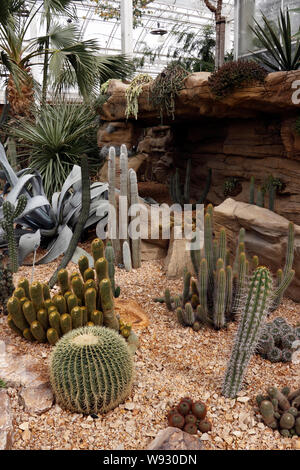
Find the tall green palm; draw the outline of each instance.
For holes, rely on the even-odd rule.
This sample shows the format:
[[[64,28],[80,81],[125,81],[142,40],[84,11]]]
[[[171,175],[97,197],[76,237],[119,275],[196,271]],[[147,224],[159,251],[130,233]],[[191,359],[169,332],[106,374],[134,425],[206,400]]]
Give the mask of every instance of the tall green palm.
[[[17,0],[1,0],[0,5],[0,64],[9,72],[8,87],[8,98],[13,114],[18,115],[29,115],[34,96],[34,84],[30,69],[38,64],[37,59],[43,56],[45,65],[43,85],[43,95],[46,96],[49,77],[54,87],[58,90],[72,86],[77,86],[81,95],[87,101],[92,97],[100,82],[105,81],[109,78],[122,78],[133,70],[132,62],[122,55],[114,56],[100,56],[98,43],[93,39],[83,40],[80,30],[74,25],[62,26],[52,20],[48,30],[44,36],[25,40],[29,27],[39,13],[43,12],[47,21],[47,16],[52,18],[52,13],[67,10],[71,2],[64,0],[45,0],[36,8],[36,2],[29,0],[18,3],[29,8],[26,16],[20,15],[17,9]]]
[[[300,41],[299,39],[293,44],[295,38],[292,34],[291,24],[289,11],[287,10],[285,14],[281,9],[278,18],[278,26],[276,27],[269,21],[265,15],[262,15],[263,25],[261,25],[254,19],[255,26],[250,28],[258,39],[261,45],[267,52],[257,56],[257,59],[273,71],[283,71],[296,70],[300,68]]]

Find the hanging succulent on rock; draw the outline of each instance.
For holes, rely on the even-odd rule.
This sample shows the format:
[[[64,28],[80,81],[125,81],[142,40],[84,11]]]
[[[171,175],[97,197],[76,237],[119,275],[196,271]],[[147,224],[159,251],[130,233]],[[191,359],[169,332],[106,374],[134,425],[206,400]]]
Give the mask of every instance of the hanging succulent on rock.
[[[147,74],[139,74],[132,80],[125,93],[126,99],[126,108],[125,113],[126,119],[132,116],[137,120],[138,114],[138,100],[141,93],[144,85],[151,83],[153,80],[151,76]]]
[[[184,87],[184,80],[189,74],[183,67],[178,64],[170,63],[156,78],[151,87],[151,91],[150,100],[155,108],[159,110],[161,121],[163,121],[163,115],[165,114],[175,120],[175,100],[179,93]]]

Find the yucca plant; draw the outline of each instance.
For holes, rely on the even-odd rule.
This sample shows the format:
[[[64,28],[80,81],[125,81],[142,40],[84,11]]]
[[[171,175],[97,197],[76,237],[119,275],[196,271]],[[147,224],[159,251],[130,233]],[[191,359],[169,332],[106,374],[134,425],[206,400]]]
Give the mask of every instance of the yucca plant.
[[[54,105],[44,104],[41,109],[35,112],[35,122],[32,122],[23,120],[18,128],[14,128],[11,133],[14,138],[18,139],[20,144],[24,150],[19,155],[20,159],[25,156],[30,165],[31,169],[37,170],[42,177],[45,192],[48,197],[51,197],[53,193],[61,189],[74,164],[80,163],[80,158],[82,154],[87,154],[90,162],[90,166],[95,169],[99,164],[99,154],[96,135],[97,129],[95,120],[96,114],[94,110],[86,104],[66,103],[60,101]]]
[[[257,60],[259,61],[273,71],[283,71],[298,70],[300,67],[300,41],[295,39],[292,33],[289,10],[284,13],[281,9],[278,18],[278,27],[274,27],[270,20],[263,14],[262,16],[263,24],[259,24],[257,20],[254,20],[255,27],[249,26],[263,48],[267,51],[267,54],[263,53],[257,56]]]

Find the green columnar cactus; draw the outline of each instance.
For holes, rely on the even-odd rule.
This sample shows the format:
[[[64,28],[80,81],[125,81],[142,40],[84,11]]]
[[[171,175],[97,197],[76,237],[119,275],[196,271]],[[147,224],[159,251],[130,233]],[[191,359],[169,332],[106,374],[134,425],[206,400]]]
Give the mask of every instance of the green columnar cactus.
[[[6,308],[7,302],[10,297],[13,293],[14,292],[13,275],[11,270],[9,267],[5,265],[3,261],[4,257],[1,252],[0,255],[0,311],[6,315],[8,313]]]
[[[221,268],[216,275],[216,286],[215,290],[216,298],[214,304],[213,321],[216,329],[220,329],[224,327],[226,323],[225,317],[226,303],[226,274],[224,268]]]
[[[120,293],[120,287],[116,287],[115,284],[115,256],[113,247],[109,244],[108,243],[105,249],[105,257],[108,263],[108,275],[111,282],[112,290],[114,297],[119,297]]]
[[[57,344],[51,356],[50,373],[50,379],[57,402],[65,408],[73,412],[88,414],[97,413],[104,413],[112,409],[125,400],[131,391],[133,376],[133,361],[126,342],[119,334],[107,328],[97,327],[83,327],[67,333]]]
[[[93,240],[91,245],[92,255],[95,263],[99,258],[103,258],[104,254],[104,244],[102,240],[98,238],[97,238]],[[86,270],[88,268],[87,266]]]
[[[260,186],[257,191],[257,200],[256,205],[260,207],[264,208],[264,201],[265,195],[264,191]]]
[[[255,179],[253,175],[250,180],[250,194],[249,203],[251,204],[255,204]]]
[[[109,279],[105,279],[100,282],[100,288],[101,304],[103,312],[103,325],[116,330],[119,331],[119,323],[116,317],[114,310],[114,303],[112,295],[111,284]]]
[[[8,246],[10,264],[10,268],[13,273],[17,272],[19,267],[18,262],[18,250],[14,230],[14,222],[22,213],[25,209],[27,204],[27,199],[25,195],[21,195],[17,201],[16,207],[8,201],[3,201],[3,216],[2,227],[6,235]]]
[[[190,190],[191,168],[191,158],[187,162],[184,185],[181,184],[180,177],[179,169],[176,167],[175,174],[171,175],[169,189],[171,198],[173,203],[182,205],[190,203]],[[209,167],[205,186],[203,191],[199,199],[195,204],[202,204],[204,203],[210,188],[212,175],[212,171]]]
[[[263,324],[267,315],[272,291],[272,282],[270,273],[268,269],[264,267],[258,267],[254,273],[250,283],[246,304],[241,317],[238,330],[225,376],[223,388],[223,396],[228,397],[235,398],[241,387],[243,379],[247,369],[249,361],[257,346]]]
[[[114,146],[109,148],[108,169],[108,181],[109,185],[108,190],[108,197],[110,206],[108,228],[109,237],[112,241],[113,246],[117,262],[120,263],[121,261],[121,252],[119,236],[118,229],[118,217],[116,199],[116,159],[115,150]],[[115,234],[114,232],[115,227]]]
[[[135,225],[137,233],[133,234],[134,235],[131,239],[132,263],[133,268],[136,269],[141,266],[141,230],[140,217],[140,213],[141,212],[137,211],[136,215],[131,218],[131,224]],[[139,201],[137,178],[136,172],[132,168],[129,171],[130,197],[131,207],[135,205],[138,207]]]

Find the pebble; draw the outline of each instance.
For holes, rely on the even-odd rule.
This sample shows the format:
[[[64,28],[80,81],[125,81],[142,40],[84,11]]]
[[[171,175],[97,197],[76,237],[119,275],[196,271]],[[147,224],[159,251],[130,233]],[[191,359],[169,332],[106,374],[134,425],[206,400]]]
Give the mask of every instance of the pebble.
[[[24,430],[29,430],[29,422],[24,422],[20,424],[19,427],[21,430],[26,431]]]
[[[239,398],[238,396],[237,401],[243,403],[247,403],[250,399],[250,397],[244,396],[240,397]]]
[[[209,441],[210,439],[209,435],[207,433],[203,433],[200,438],[202,441]]]

